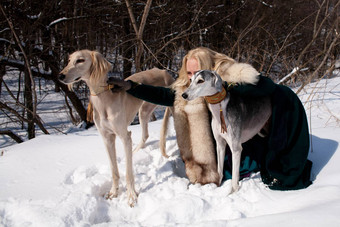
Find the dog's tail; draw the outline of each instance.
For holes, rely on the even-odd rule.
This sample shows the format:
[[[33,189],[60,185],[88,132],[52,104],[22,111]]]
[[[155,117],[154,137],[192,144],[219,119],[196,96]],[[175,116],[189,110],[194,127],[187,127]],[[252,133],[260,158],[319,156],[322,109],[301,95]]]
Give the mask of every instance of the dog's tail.
[[[161,132],[160,136],[160,140],[159,144],[162,155],[167,158],[169,157],[166,153],[166,137],[168,129],[168,125],[169,119],[171,112],[171,108],[169,107],[167,107],[165,111],[163,119]]]

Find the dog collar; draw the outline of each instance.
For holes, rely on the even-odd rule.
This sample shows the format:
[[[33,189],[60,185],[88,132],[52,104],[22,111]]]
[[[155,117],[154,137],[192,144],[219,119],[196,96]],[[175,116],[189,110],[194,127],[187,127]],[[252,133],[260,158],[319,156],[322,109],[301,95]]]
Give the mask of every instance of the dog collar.
[[[95,89],[90,89],[90,92],[91,96],[96,96],[104,92],[112,89],[113,87],[114,89],[114,84],[109,84],[105,86],[101,86]]]
[[[211,96],[206,96],[204,97],[207,102],[211,104],[216,104],[221,102],[225,98],[227,93],[224,87],[222,85],[222,91],[215,94]]]

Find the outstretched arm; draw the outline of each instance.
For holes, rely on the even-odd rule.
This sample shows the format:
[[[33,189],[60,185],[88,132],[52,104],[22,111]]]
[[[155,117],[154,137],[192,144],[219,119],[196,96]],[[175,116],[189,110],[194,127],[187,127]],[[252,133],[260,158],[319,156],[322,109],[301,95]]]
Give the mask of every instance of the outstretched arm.
[[[134,82],[130,80],[126,81],[118,79],[113,78],[109,78],[107,82],[108,84],[115,85],[111,90],[113,91],[111,92],[118,92],[122,90],[124,90],[131,95],[135,97],[154,104],[166,106],[173,106],[173,105],[175,98],[175,91],[170,88],[142,84]]]

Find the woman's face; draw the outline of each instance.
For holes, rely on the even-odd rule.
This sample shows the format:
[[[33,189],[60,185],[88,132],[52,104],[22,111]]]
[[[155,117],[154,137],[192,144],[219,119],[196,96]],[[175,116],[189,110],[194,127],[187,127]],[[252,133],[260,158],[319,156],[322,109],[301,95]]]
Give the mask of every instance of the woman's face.
[[[191,58],[187,60],[186,66],[188,79],[190,80],[193,75],[198,71],[200,70],[198,62],[195,58]]]

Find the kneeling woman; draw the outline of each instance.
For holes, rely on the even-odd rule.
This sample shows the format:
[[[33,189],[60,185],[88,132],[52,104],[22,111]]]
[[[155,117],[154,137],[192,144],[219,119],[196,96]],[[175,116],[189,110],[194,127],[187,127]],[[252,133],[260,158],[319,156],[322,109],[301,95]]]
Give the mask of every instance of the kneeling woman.
[[[306,188],[311,184],[310,173],[312,164],[307,158],[310,144],[307,120],[304,108],[298,97],[290,88],[273,83],[269,78],[261,76],[251,65],[239,63],[223,54],[218,53],[207,48],[200,47],[192,50],[184,57],[179,76],[171,88],[155,87],[136,83],[132,81],[112,80],[108,82],[136,97],[156,104],[174,107],[174,118],[177,140],[182,159],[185,163],[186,173],[191,183],[212,183],[219,184],[219,178],[216,167],[215,146],[211,130],[209,113],[204,98],[199,98],[192,101],[187,101],[182,98],[182,94],[190,84],[190,79],[195,72],[203,69],[214,70],[229,84],[237,84],[227,88],[229,92],[234,92],[242,96],[271,96],[272,108],[272,115],[269,125],[268,137],[264,138],[257,136],[243,144],[240,172],[241,177],[249,176],[251,172],[261,171],[262,181],[272,189],[281,190],[290,190]],[[224,180],[231,178],[231,155],[230,150],[227,146],[224,169]]]

